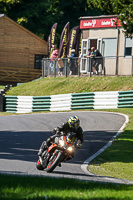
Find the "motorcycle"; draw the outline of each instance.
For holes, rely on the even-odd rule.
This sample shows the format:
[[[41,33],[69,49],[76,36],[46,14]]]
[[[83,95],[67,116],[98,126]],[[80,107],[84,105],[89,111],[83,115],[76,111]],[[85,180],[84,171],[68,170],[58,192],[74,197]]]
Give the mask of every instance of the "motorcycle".
[[[75,147],[75,133],[71,133],[66,136],[64,136],[56,137],[54,141],[49,147],[47,150],[46,149],[40,157],[39,155],[39,159],[36,165],[36,167],[38,170],[42,170],[46,169],[46,172],[50,173],[51,172],[58,166],[61,166],[61,162],[65,162],[65,161],[73,158]]]

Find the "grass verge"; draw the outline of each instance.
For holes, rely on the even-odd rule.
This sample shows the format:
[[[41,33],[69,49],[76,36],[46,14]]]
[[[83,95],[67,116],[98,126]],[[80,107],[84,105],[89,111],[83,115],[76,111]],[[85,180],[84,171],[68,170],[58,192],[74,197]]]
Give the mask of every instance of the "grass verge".
[[[14,176],[0,175],[0,200],[16,200],[14,199],[25,200],[27,199],[32,200],[46,200],[44,199],[51,200],[79,200],[77,199],[84,200],[90,200],[88,199],[95,200],[120,200],[125,199],[132,200],[133,194],[133,185],[108,184],[97,183],[91,182],[84,182],[76,180],[71,179],[59,178],[58,179],[54,178],[35,177],[19,176]]]
[[[8,95],[14,95],[39,96],[62,94],[73,93],[102,91],[110,91],[133,90],[133,77],[70,77],[64,78],[60,77],[62,78],[43,78],[36,81],[28,82],[16,87],[12,87],[7,94]]]
[[[92,173],[103,176],[107,176],[124,179],[131,180],[133,180],[133,109],[129,108],[122,108],[124,109],[106,110],[109,111],[120,112],[128,115],[129,117],[129,122],[124,130],[125,131],[121,134],[114,140],[113,145],[108,148],[101,154],[91,162],[90,163],[88,168]]]

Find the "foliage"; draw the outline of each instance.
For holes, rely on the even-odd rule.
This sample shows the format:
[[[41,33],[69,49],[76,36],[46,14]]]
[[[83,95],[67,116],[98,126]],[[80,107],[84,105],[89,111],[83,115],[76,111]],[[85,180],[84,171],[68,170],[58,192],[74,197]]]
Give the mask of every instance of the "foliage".
[[[125,35],[127,36],[131,36],[133,33],[133,4],[132,0],[115,0],[117,1],[111,0],[87,0],[89,7],[94,8],[99,8],[103,13],[104,14],[115,14],[119,15],[118,17],[121,21],[122,27],[123,25]]]
[[[91,15],[99,14],[100,13],[96,8],[95,11],[94,11],[89,8],[88,7],[87,0],[81,1],[83,0],[66,0],[68,1],[62,0],[63,1],[57,0],[37,0],[39,1],[33,0],[0,0],[0,13],[6,14],[9,17],[34,33],[39,36],[46,40],[47,40],[49,34],[52,26],[54,23],[58,23],[57,32],[57,39],[59,42],[59,38],[62,31],[64,27],[67,22],[70,22],[71,29],[75,26],[79,25],[79,18],[80,16]]]

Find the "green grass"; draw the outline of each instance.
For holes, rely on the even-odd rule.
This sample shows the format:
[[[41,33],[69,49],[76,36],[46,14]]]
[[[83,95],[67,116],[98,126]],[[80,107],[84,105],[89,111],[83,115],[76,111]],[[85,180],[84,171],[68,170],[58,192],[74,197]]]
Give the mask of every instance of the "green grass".
[[[11,88],[7,94],[8,95],[17,95],[36,96],[41,96],[59,94],[76,93],[81,92],[110,91],[132,90],[133,90],[133,77],[72,77],[64,78],[60,77],[62,78],[47,78],[39,79],[38,81],[34,81],[22,84],[21,86]]]
[[[132,200],[133,198],[133,185],[108,184],[97,183],[93,182],[85,182],[72,179],[58,178],[59,179],[53,178],[36,177],[18,176],[14,176],[0,175],[0,200],[16,200],[14,199],[23,200],[27,200],[25,199],[34,200],[46,200],[44,199],[53,200],[62,200],[60,199],[67,200],[90,200],[88,199],[95,200],[107,200],[105,199],[112,200]]]
[[[103,176],[108,176],[113,177],[130,180],[133,180],[133,109],[131,108],[124,108],[122,109],[116,109],[112,111],[116,112],[120,112],[128,115],[129,117],[129,122],[124,130],[124,131],[119,137],[114,140],[113,145],[108,148],[100,155],[92,161],[89,165],[89,171],[90,171],[95,174]]]

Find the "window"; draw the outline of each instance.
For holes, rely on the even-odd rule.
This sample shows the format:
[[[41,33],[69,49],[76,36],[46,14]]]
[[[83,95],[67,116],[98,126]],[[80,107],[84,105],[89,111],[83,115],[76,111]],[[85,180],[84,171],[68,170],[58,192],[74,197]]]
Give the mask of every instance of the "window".
[[[88,40],[82,40],[82,55],[86,55],[88,51]]]
[[[132,54],[132,38],[130,38],[126,37],[125,40],[125,56],[131,56]]]
[[[42,69],[42,59],[47,56],[43,55],[36,54],[35,57],[35,61],[34,68],[37,69]]]
[[[117,44],[117,38],[105,38],[107,39],[103,39],[102,42],[102,55],[105,56],[116,56]]]

